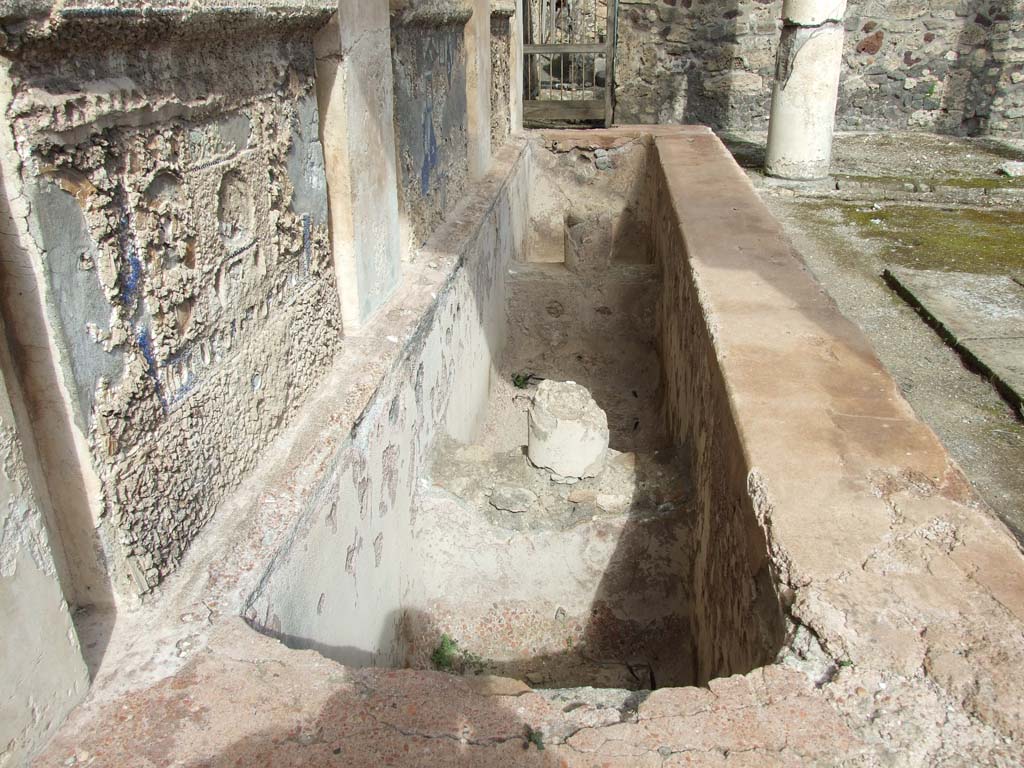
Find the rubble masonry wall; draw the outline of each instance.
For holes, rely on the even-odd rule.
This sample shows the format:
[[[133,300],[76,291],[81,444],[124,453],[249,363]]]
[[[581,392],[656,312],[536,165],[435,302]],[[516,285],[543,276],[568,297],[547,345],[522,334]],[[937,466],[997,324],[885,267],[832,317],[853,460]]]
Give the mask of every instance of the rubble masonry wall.
[[[968,134],[987,132],[1016,136],[1024,135],[1024,12],[1014,0],[941,0],[929,3],[900,1],[850,0],[845,21],[846,37],[836,125],[839,130],[919,129]],[[781,24],[781,0],[620,0],[616,73],[616,123],[702,123],[717,129],[764,130],[767,126]]]

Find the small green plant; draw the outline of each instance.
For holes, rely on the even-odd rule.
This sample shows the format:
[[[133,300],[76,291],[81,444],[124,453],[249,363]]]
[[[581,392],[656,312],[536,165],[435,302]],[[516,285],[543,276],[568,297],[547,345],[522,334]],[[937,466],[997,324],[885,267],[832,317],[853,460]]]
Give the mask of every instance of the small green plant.
[[[512,376],[512,381],[515,387],[519,389],[525,389],[533,377],[533,373],[523,372],[521,373],[514,373]]]
[[[442,634],[439,644],[434,650],[431,655],[431,661],[435,669],[449,672],[453,670],[460,653],[457,642],[446,634]]]
[[[485,667],[484,659],[476,654],[460,648],[457,641],[446,634],[442,634],[439,642],[431,654],[431,662],[434,668],[441,671],[456,673],[463,673],[467,671],[479,672]]]
[[[543,751],[545,748],[543,737],[543,733],[539,730],[533,728],[529,725],[525,725],[525,736],[526,742],[524,746],[527,750],[532,743],[539,751]]]

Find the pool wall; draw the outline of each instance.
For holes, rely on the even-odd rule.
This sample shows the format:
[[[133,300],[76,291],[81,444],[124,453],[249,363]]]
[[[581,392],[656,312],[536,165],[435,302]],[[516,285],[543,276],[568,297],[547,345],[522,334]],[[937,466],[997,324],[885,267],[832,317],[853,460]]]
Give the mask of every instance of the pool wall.
[[[253,626],[295,648],[313,648],[334,659],[352,665],[394,665],[402,662],[398,638],[405,573],[408,566],[413,491],[432,441],[441,432],[457,439],[469,439],[479,427],[485,411],[492,368],[504,344],[504,277],[507,264],[521,248],[525,233],[526,179],[523,142],[513,142],[495,158],[495,168],[434,235],[417,257],[426,271],[450,270],[438,291],[432,292],[421,315],[411,320],[407,337],[373,338],[373,327],[419,310],[395,300],[363,331],[368,345],[390,344],[403,351],[386,372],[367,367],[365,378],[380,377],[368,402],[330,458],[315,471],[320,477],[297,524],[248,599],[243,613]]]
[[[675,173],[684,162],[678,150],[718,141],[707,133],[684,137],[657,137],[654,143],[658,154],[654,225],[654,253],[662,274],[662,291],[657,313],[657,342],[662,366],[665,409],[673,436],[684,445],[692,460],[697,512],[695,527],[692,618],[698,683],[769,663],[782,642],[784,628],[763,521],[758,519],[748,481],[751,469],[734,410],[718,343],[716,326],[703,290],[703,272],[694,266],[695,257],[717,270],[731,270],[730,259],[744,248],[756,249],[758,243],[725,239],[705,236],[706,230],[728,231],[745,212],[731,206],[690,208],[679,204],[681,199],[700,201],[702,191],[713,199],[716,177],[692,162],[684,173]],[[745,272],[736,269],[734,280],[742,281]]]

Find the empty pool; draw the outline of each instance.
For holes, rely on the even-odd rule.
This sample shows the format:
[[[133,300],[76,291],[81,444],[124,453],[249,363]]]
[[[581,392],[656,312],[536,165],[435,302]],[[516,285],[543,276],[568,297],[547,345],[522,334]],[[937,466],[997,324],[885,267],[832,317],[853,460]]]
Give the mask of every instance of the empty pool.
[[[452,272],[404,345],[400,361],[383,375],[370,404],[324,468],[310,508],[249,599],[245,615],[252,625],[294,647],[313,648],[346,664],[442,668],[460,674],[495,674],[522,679],[535,688],[598,687],[632,690],[695,684],[769,663],[783,643],[784,624],[764,531],[753,508],[742,447],[688,257],[684,220],[674,206],[665,156],[686,143],[718,141],[702,128],[533,133],[503,151],[492,174],[433,236],[419,260]],[[566,478],[534,465],[526,454],[528,411],[540,383],[576,381],[607,417],[608,449],[594,477]]]

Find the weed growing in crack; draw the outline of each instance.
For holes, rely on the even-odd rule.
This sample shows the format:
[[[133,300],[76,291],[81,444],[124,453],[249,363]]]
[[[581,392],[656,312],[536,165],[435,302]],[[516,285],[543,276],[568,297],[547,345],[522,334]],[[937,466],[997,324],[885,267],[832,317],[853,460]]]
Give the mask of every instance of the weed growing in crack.
[[[528,723],[525,727],[525,737],[526,741],[524,745],[524,749],[528,749],[532,743],[539,751],[543,751],[545,748],[543,737],[543,733],[539,730],[532,728]]]
[[[534,374],[526,372],[520,373],[513,373],[511,378],[514,386],[519,389],[526,389],[529,384],[533,379],[538,378]]]
[[[468,671],[472,671],[478,674],[484,667],[485,663],[483,658],[476,654],[466,650],[462,650],[461,655],[461,664],[463,672]]]
[[[439,642],[431,654],[431,662],[434,668],[440,671],[461,674],[468,672],[480,672],[485,664],[484,659],[480,656],[464,649],[460,648],[457,641],[446,634],[442,634]]]
[[[446,634],[443,634],[438,645],[431,654],[431,662],[435,669],[449,672],[453,671],[454,664],[459,653],[459,649],[456,641]]]

